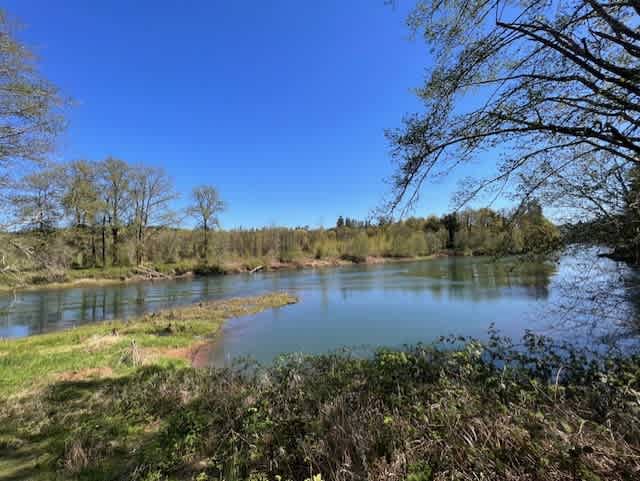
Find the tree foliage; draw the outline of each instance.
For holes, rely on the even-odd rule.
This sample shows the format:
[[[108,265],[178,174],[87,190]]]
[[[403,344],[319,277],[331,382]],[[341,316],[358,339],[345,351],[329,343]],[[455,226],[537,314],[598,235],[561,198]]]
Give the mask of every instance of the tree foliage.
[[[9,21],[5,12],[0,9],[0,178],[6,184],[10,171],[19,160],[39,161],[44,160],[44,155],[51,151],[56,134],[63,128],[63,120],[60,109],[64,103],[56,88],[41,76],[37,68],[34,55],[21,43],[15,37],[15,26]]]

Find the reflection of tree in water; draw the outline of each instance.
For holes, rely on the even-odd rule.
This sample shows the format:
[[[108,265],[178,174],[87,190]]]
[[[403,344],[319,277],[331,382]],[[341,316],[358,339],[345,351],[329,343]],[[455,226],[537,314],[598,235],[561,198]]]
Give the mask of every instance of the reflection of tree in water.
[[[419,291],[427,290],[437,297],[447,296],[451,299],[477,301],[496,299],[505,296],[505,289],[509,290],[509,296],[519,295],[527,298],[538,299],[548,299],[552,275],[556,274],[556,269],[553,263],[540,261],[534,262],[519,259],[459,258],[448,258],[440,261],[426,262],[416,266],[408,271],[406,275],[416,278],[422,278],[426,281],[409,283],[405,287],[410,290]]]
[[[137,284],[135,290],[136,294],[135,298],[135,302],[137,306],[140,306],[140,309],[144,309],[146,295],[146,291],[145,286],[141,285],[143,284]]]
[[[617,262],[607,258],[598,257],[597,249],[586,249],[579,246],[568,249],[563,267],[553,287],[555,295],[549,305],[549,317],[554,319],[553,329],[560,332],[564,331],[571,337],[581,336],[586,342],[594,344],[603,344],[613,347],[620,347],[637,338],[640,333],[640,273],[622,262]]]
[[[338,272],[334,279],[340,284],[339,289],[343,300],[345,301],[363,291],[370,291],[377,287],[376,284],[377,281],[375,272],[382,276],[382,284],[380,287],[384,289],[386,287],[384,279],[384,270],[380,271],[377,267],[365,266],[352,271],[346,270]]]
[[[48,320],[49,304],[46,296],[40,296],[38,299],[36,315],[36,319],[38,319],[38,328],[37,332],[44,332],[47,328]]]
[[[327,316],[329,312],[330,298],[329,283],[331,279],[331,275],[324,269],[321,269],[316,271],[317,284],[321,294],[321,301],[322,315]]]
[[[83,322],[94,321],[96,320],[96,294],[87,290],[82,290],[80,294],[79,317]]]
[[[122,313],[124,306],[122,293],[122,289],[115,289],[112,294],[111,307],[112,305],[111,314],[112,317],[118,319],[122,317]]]

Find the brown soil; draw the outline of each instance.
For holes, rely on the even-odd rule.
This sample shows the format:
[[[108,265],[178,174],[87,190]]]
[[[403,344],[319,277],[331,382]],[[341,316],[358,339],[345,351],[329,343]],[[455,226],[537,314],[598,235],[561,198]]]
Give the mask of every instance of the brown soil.
[[[143,359],[155,358],[161,356],[166,358],[181,359],[187,360],[195,367],[202,367],[206,366],[208,358],[208,348],[209,342],[200,342],[187,347],[177,348],[153,348],[142,350]]]

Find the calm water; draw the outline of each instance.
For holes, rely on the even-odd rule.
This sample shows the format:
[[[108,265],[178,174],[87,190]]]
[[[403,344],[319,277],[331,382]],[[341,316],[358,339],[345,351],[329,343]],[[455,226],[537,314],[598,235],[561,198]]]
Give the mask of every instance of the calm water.
[[[8,307],[0,319],[0,337],[17,337],[66,328],[85,323],[114,318],[126,318],[167,307],[188,304],[202,300],[251,295],[275,291],[287,291],[299,296],[299,304],[263,312],[254,316],[231,320],[225,326],[212,351],[213,361],[219,364],[238,356],[247,356],[266,361],[283,352],[322,352],[345,346],[393,346],[430,341],[447,334],[483,337],[492,322],[506,335],[519,338],[526,328],[554,336],[591,339],[601,335],[629,331],[629,319],[635,315],[635,307],[628,297],[629,286],[614,294],[608,286],[605,293],[610,303],[616,294],[614,317],[606,318],[596,311],[602,304],[593,293],[584,287],[587,280],[596,286],[617,276],[634,274],[609,260],[566,255],[557,263],[522,264],[513,260],[494,261],[486,258],[447,258],[419,262],[241,275],[209,277],[105,287],[92,287],[22,292],[15,298],[0,298],[0,303]],[[571,277],[574,286],[578,275],[585,277],[579,283],[583,299],[576,303],[564,287]]]

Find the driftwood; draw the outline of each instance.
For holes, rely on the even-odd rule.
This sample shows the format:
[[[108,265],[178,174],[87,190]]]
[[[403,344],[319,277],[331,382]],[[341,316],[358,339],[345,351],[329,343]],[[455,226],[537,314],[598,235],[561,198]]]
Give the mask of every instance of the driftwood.
[[[261,265],[256,267],[255,268],[250,270],[249,273],[252,274],[257,272],[263,269],[264,267],[265,266]]]
[[[142,275],[150,279],[168,279],[171,277],[156,270],[142,266],[137,266],[134,272],[138,274]]]

